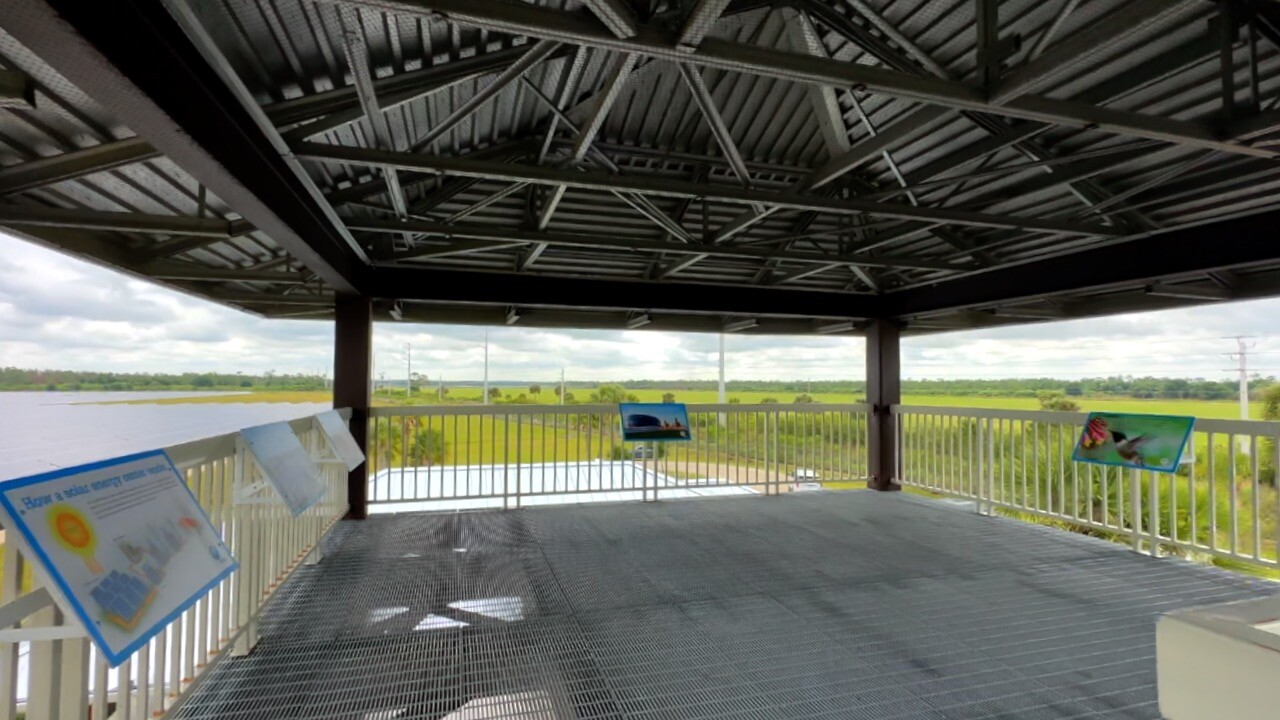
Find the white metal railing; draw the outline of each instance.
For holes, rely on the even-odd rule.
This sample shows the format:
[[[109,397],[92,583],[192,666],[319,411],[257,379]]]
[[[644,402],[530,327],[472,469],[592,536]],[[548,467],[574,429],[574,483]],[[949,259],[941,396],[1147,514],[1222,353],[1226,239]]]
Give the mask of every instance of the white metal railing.
[[[1014,411],[961,408],[894,406],[899,454],[898,478],[901,484],[974,501],[979,512],[992,513],[996,508],[1060,522],[1131,544],[1134,550],[1157,555],[1165,551],[1202,555],[1269,568],[1277,567],[1280,538],[1280,494],[1275,490],[1280,463],[1280,422],[1197,419],[1190,446],[1177,473],[1162,473],[1073,462],[1071,456],[1085,420],[1085,413]]]
[[[232,495],[251,462],[236,433],[212,437],[167,448],[169,455],[241,566],[116,669],[109,668],[105,657],[92,646],[79,627],[60,613],[15,542],[5,542],[0,589],[0,720],[12,720],[24,713],[26,720],[82,720],[87,717],[150,720],[169,714],[219,657],[247,653],[257,641],[257,614],[279,584],[310,556],[327,530],[347,512],[347,471],[328,454],[325,437],[310,417],[290,423],[306,449],[317,460],[328,488],[324,499],[296,518],[280,503],[236,504]]]
[[[369,427],[370,505],[415,503],[424,509],[464,507],[516,507],[535,502],[575,502],[604,499],[653,499],[693,494],[716,494],[711,488],[745,488],[770,495],[785,491],[798,482],[835,483],[866,479],[867,471],[867,406],[862,404],[689,404],[691,441],[645,445],[623,443],[617,405],[529,405],[439,406],[373,408]]]

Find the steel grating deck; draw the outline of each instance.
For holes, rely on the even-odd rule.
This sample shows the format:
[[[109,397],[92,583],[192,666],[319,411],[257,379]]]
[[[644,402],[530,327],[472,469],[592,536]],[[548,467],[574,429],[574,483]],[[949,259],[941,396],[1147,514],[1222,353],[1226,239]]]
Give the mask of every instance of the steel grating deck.
[[[631,504],[384,516],[339,525],[329,539],[331,556],[291,578],[268,607],[260,643],[251,655],[221,663],[177,715],[183,718],[350,718],[359,720],[523,718],[887,718],[960,719],[1157,718],[1153,622],[1165,610],[1276,592],[1271,584],[1174,560],[1151,559],[1102,541],[970,512],[902,494],[838,492]]]

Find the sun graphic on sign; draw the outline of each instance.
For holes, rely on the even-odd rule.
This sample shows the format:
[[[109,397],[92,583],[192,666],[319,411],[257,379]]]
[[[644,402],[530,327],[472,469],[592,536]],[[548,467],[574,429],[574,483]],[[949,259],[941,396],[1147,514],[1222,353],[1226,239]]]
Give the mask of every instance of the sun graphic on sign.
[[[57,543],[70,553],[81,557],[90,571],[96,574],[102,573],[103,569],[95,557],[97,539],[92,526],[81,511],[69,505],[54,505],[47,512],[47,521]]]

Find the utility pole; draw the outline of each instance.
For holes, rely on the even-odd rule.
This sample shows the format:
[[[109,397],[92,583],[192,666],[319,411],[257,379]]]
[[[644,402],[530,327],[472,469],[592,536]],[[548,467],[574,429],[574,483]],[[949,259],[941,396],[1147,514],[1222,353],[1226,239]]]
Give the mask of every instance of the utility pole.
[[[565,382],[565,370],[562,366],[560,382],[560,406],[565,404],[566,387]]]
[[[438,393],[438,401],[443,403],[444,397],[444,386],[443,377],[442,373],[439,377],[439,381],[437,393]]]
[[[718,402],[722,404],[726,403],[726,387],[725,364],[725,333],[719,334],[719,370],[718,393]]]
[[[411,394],[411,344],[406,343],[405,347],[406,353],[406,395],[408,398]]]
[[[1249,383],[1247,359],[1249,350],[1253,348],[1255,344],[1245,342],[1250,336],[1237,336],[1227,339],[1234,339],[1237,343],[1237,352],[1228,354],[1227,356],[1238,360],[1238,368],[1231,369],[1239,372],[1239,391],[1240,417],[1245,420],[1249,419]]]
[[[486,328],[484,336],[484,373],[482,402],[485,406],[489,404],[489,332]]]

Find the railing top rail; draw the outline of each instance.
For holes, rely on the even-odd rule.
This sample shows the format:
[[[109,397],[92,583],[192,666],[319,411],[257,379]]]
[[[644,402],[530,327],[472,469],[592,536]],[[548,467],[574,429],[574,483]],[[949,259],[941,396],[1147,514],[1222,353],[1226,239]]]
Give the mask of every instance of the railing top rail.
[[[180,470],[217,458],[235,455],[235,442],[239,432],[233,432],[198,439],[165,447],[165,451]],[[287,421],[295,432],[302,432],[310,428],[313,416],[309,415]],[[351,408],[342,408],[337,410],[344,419],[349,420],[351,416]]]
[[[1082,423],[1087,414],[1082,412],[1063,412],[1041,411],[1011,410],[969,407],[892,405],[891,412],[896,415],[912,414],[992,419],[1000,419],[1063,423]]]
[[[529,415],[548,415],[617,414],[618,406],[613,404],[529,405],[494,404],[490,405],[438,405],[373,407],[370,412],[370,417],[425,416]],[[695,413],[793,412],[800,413],[844,412],[867,412],[870,408],[867,404],[849,403],[817,403],[807,404],[785,403],[751,404],[687,404],[688,412]]]
[[[1024,410],[1010,410],[966,407],[893,405],[892,413],[896,415],[908,414],[1029,421],[1065,424],[1083,424],[1087,412],[1063,412]],[[1280,437],[1280,422],[1267,421],[1196,418],[1195,432]]]

